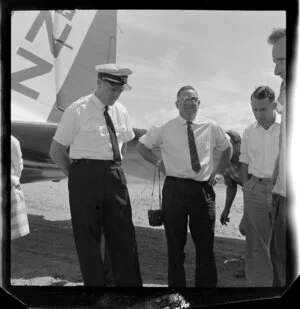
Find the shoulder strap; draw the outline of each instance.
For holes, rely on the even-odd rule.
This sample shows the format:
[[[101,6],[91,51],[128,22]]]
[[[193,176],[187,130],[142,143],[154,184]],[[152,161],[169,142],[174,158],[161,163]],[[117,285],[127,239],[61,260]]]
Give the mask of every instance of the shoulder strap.
[[[151,205],[150,204],[150,209],[152,210],[154,194],[155,183],[156,177],[156,171],[158,171],[158,176],[159,192],[159,209],[162,209],[161,195],[161,191],[160,176],[160,171],[158,167],[156,166],[155,165],[154,174],[153,180],[152,195],[151,193],[152,198]]]

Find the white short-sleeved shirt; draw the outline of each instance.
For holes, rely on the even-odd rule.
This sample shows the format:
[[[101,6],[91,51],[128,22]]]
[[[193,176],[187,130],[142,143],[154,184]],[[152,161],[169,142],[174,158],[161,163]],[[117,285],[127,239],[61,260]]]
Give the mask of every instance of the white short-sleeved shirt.
[[[11,177],[14,178],[14,182],[15,184],[19,183],[19,179],[20,179],[23,168],[23,162],[21,149],[19,141],[13,136],[11,136]]]
[[[223,130],[213,121],[209,119],[198,117],[192,122],[192,127],[194,134],[197,151],[201,167],[200,171],[197,173],[192,169],[188,142],[187,127],[186,120],[179,116],[163,124],[153,126],[146,134],[139,139],[140,142],[150,149],[156,147],[160,148],[167,176],[172,176],[176,177],[193,179],[197,181],[207,181],[214,170],[213,157],[213,151],[215,148],[220,151],[224,151],[229,146],[229,142]]]
[[[78,159],[82,158],[104,160],[113,160],[113,155],[111,141],[103,113],[105,106],[93,93],[87,96],[81,98],[69,106],[65,111],[63,115],[54,137],[54,140],[65,146],[70,146],[70,150],[69,154],[71,159]],[[120,151],[123,144],[133,139],[135,135],[132,126],[132,122],[125,107],[120,102],[116,101],[114,105],[109,107],[109,113],[112,119],[115,129],[118,141]]]
[[[276,114],[275,122],[266,130],[260,125],[256,121],[248,126],[245,130],[242,138],[241,149],[241,153],[239,159],[241,163],[248,164],[248,173],[253,175],[259,178],[271,178],[273,173],[274,168],[276,159],[279,151],[279,140],[280,126],[281,118],[279,114]]]

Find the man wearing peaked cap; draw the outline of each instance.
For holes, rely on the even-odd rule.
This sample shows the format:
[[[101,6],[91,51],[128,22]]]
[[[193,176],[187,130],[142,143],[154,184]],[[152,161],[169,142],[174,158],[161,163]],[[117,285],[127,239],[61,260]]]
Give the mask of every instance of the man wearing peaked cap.
[[[131,90],[131,85],[130,87],[127,83],[128,75],[132,74],[131,70],[112,63],[107,64],[97,65],[95,68],[98,73],[98,78],[99,78],[108,82],[115,86],[119,86],[123,88],[123,90]]]
[[[50,151],[50,155],[53,160],[68,176],[69,199],[74,237],[81,271],[85,286],[102,286],[107,285],[102,257],[100,248],[102,231],[104,231],[106,246],[109,252],[115,286],[142,286],[142,282],[139,264],[134,226],[133,227],[131,205],[124,172],[122,168],[122,161],[124,154],[124,145],[135,137],[134,136],[131,120],[126,109],[118,100],[122,91],[131,89],[127,82],[128,76],[133,72],[114,63],[96,65],[97,79],[97,86],[93,93],[80,99],[73,103],[65,110],[52,142]]]
[[[129,69],[113,63],[110,63],[106,64],[102,64],[95,66],[96,71],[100,72],[101,73],[106,73],[111,74],[117,76],[127,76],[132,74],[132,71]]]

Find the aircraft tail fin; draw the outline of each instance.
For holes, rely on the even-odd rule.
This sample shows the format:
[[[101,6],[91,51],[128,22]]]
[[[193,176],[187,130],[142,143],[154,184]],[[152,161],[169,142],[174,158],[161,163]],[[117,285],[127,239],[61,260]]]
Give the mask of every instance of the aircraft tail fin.
[[[12,58],[11,65],[12,119],[41,122],[59,122],[62,114],[66,107],[78,98],[87,94],[95,88],[96,82],[95,65],[108,62],[116,62],[116,40],[117,12],[113,10],[59,10],[57,11],[16,11],[12,16]]]

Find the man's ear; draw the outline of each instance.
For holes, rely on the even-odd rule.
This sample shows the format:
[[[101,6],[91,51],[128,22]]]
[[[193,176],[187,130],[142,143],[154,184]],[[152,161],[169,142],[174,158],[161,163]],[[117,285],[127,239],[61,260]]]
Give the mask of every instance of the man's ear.
[[[177,101],[176,99],[175,104],[177,108],[178,110],[179,108],[179,104],[180,104],[178,99]]]

